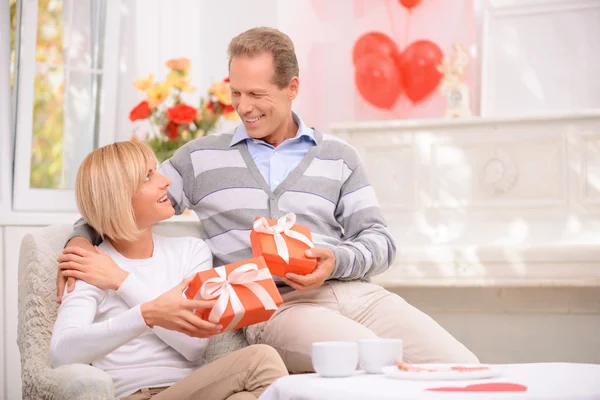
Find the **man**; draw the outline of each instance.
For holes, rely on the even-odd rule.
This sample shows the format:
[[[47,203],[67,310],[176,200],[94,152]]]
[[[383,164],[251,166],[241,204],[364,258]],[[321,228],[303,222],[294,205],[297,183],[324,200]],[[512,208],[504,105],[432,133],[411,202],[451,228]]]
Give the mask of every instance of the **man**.
[[[316,247],[307,252],[307,256],[318,259],[314,273],[304,276],[289,274],[280,283],[284,303],[269,321],[248,327],[245,333],[249,342],[270,344],[279,352],[292,373],[311,371],[311,344],[317,341],[359,340],[364,338],[391,337],[404,339],[404,361],[416,363],[433,362],[478,363],[477,358],[432,319],[393,294],[367,280],[389,268],[395,255],[395,245],[382,216],[373,188],[368,183],[366,172],[356,152],[350,145],[307,126],[291,109],[299,89],[299,71],[293,43],[287,35],[270,28],[254,28],[235,37],[229,45],[229,70],[233,105],[243,122],[232,134],[213,135],[192,141],[177,151],[173,157],[161,166],[160,172],[171,178],[170,199],[179,214],[188,207],[197,213],[207,242],[212,250],[216,266],[251,257],[249,234],[255,215],[276,219],[289,212],[297,213],[297,223],[310,227]],[[78,226],[73,236],[93,238],[86,226]],[[86,239],[76,237],[71,245],[90,247]]]

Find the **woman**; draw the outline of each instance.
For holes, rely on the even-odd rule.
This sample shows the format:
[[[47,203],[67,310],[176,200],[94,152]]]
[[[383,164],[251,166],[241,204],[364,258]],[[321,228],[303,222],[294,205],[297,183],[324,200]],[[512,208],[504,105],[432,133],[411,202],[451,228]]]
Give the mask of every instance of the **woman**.
[[[222,327],[201,319],[192,312],[196,309],[212,307],[212,302],[185,299],[181,294],[195,272],[212,268],[212,256],[205,242],[196,238],[167,238],[152,233],[151,226],[175,214],[166,193],[171,180],[156,171],[156,162],[153,152],[142,143],[120,142],[95,150],[85,158],[78,172],[75,189],[78,208],[86,222],[106,239],[93,253],[74,247],[65,249],[59,260],[65,276],[78,278],[74,292],[64,294],[51,339],[51,356],[54,367],[72,363],[89,363],[109,373],[113,378],[117,398],[130,400],[147,399],[255,399],[277,378],[287,374],[282,360],[272,348],[265,346],[250,346],[203,366],[202,358],[209,336],[220,332]]]

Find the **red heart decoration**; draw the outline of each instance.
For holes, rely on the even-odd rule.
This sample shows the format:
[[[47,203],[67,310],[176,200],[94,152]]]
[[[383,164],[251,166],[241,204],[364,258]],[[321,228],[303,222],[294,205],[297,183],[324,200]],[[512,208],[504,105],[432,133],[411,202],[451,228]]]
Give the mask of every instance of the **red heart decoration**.
[[[374,106],[383,109],[392,109],[402,91],[402,82],[398,71],[394,62],[389,56],[374,53],[363,56],[356,64],[355,77],[356,86],[359,92],[364,99]]]
[[[403,91],[403,87],[401,79],[401,74],[398,67],[400,55],[397,46],[390,37],[380,32],[370,32],[363,35],[355,42],[352,57],[355,68],[355,84],[362,98],[375,107],[388,110],[392,108]]]
[[[363,56],[375,53],[389,57],[393,59],[395,63],[399,63],[400,53],[396,44],[389,36],[381,32],[375,31],[371,31],[359,37],[354,44],[352,55],[353,64],[356,65],[357,63]]]
[[[422,0],[399,0],[401,4],[405,7],[410,10],[412,8],[418,5],[421,1]]]
[[[441,63],[443,56],[441,49],[434,43],[428,40],[419,40],[409,45],[401,54],[399,62],[399,69],[401,73],[401,79],[404,84],[407,97],[414,103],[419,103],[429,96],[437,87],[443,75],[437,70],[437,66]]]
[[[427,389],[429,391],[457,392],[523,392],[527,391],[527,386],[511,383],[486,383],[482,384],[476,384],[470,385],[463,387],[443,387]]]
[[[441,81],[442,75],[437,69],[443,58],[443,54],[440,48],[434,43],[428,40],[419,40],[410,44],[404,51],[400,52],[394,41],[388,36],[381,32],[373,31],[360,36],[353,46],[352,59],[355,66],[355,83],[359,93],[366,101],[375,107],[388,110],[393,108],[401,94],[405,93],[413,104],[420,103],[432,94]]]

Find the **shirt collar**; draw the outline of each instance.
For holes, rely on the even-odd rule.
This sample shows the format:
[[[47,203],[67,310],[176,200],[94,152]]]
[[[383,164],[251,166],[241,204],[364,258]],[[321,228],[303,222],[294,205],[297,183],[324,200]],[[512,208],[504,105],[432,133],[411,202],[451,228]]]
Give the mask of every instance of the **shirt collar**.
[[[292,112],[292,116],[294,121],[298,126],[298,131],[295,138],[305,137],[309,138],[312,142],[316,144],[316,140],[314,134],[314,130],[306,125],[296,113]],[[229,145],[231,147],[243,141],[248,139],[253,140],[248,134],[246,128],[242,122],[236,129]]]

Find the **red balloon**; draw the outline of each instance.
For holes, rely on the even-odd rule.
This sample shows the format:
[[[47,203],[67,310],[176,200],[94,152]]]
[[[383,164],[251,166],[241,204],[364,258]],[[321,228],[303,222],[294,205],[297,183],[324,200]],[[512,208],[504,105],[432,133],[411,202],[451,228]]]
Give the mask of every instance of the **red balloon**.
[[[428,40],[421,40],[412,43],[400,56],[400,70],[401,76],[407,96],[414,104],[422,101],[433,92],[440,82],[442,75],[436,68],[442,62],[443,54],[439,47],[434,43]]]
[[[405,7],[410,10],[412,8],[418,5],[421,1],[422,0],[399,0],[400,3]]]
[[[383,109],[391,109],[394,105],[402,92],[402,80],[397,65],[390,56],[378,53],[371,53],[363,56],[357,61],[355,69],[355,83],[358,90],[362,97],[373,106]]]
[[[354,45],[352,57],[354,65],[366,54],[374,54],[372,53],[380,54],[391,57],[394,60],[398,60],[400,54],[396,43],[387,35],[383,33],[374,31],[364,34],[358,38]]]

